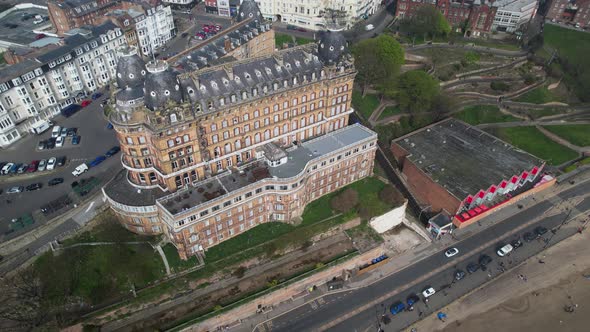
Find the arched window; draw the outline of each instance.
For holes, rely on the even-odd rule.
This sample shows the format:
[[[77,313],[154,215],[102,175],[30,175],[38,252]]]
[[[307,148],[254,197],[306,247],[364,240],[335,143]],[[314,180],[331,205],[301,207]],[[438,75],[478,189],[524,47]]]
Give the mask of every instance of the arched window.
[[[186,135],[183,135],[183,140],[184,142],[188,142],[190,138],[188,134],[184,134]]]
[[[152,184],[156,182],[157,182],[157,178],[154,172],[150,172],[152,173],[149,173],[149,178],[151,184],[152,182]]]
[[[275,127],[273,130],[273,137],[278,137],[280,135],[280,131],[279,127]]]
[[[298,123],[295,119],[295,121],[293,121],[292,126],[292,130],[296,130],[298,127]]]
[[[191,172],[191,180],[194,182],[198,180],[198,176],[195,170],[194,170],[192,171]]]
[[[215,147],[214,152],[214,157],[218,157],[221,156],[221,151],[220,147]]]
[[[321,121],[323,118],[323,112],[320,111],[318,114],[318,121]]]
[[[226,120],[223,120],[222,123],[222,128],[228,127],[227,126],[228,124]]]
[[[228,143],[226,143],[224,147],[224,150],[226,154],[231,153],[231,145]]]
[[[176,176],[175,179],[175,183],[177,187],[181,187],[182,185],[182,181],[180,176]]]
[[[309,124],[313,124],[315,122],[314,120],[314,116],[312,113],[309,118]]]
[[[240,140],[236,140],[234,144],[235,149],[238,150],[241,148],[241,144]]]
[[[167,141],[168,148],[169,147],[173,147],[174,145],[174,140],[170,139]]]
[[[255,143],[259,143],[260,141],[260,133],[256,133],[254,137]]]
[[[257,110],[255,110],[253,116],[255,118],[259,117],[259,111]]]
[[[243,121],[248,121],[249,119],[249,113],[245,113],[243,116]]]
[[[248,135],[245,139],[245,144],[246,146],[250,146],[251,144],[251,137],[249,136]]]
[[[264,134],[264,138],[265,140],[269,140],[270,138],[270,130],[266,129],[268,130],[265,130]]]
[[[307,119],[303,118],[300,120],[300,125],[302,129],[306,124],[306,120]]]
[[[288,124],[286,123],[284,124],[283,125],[283,133],[287,133],[289,131],[288,126]]]

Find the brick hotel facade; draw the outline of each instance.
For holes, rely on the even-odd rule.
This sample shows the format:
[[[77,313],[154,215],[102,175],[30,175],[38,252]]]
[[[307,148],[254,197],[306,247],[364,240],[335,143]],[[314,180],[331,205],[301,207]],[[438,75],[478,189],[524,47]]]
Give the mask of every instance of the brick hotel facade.
[[[111,118],[121,145],[124,170],[103,189],[105,196],[125,227],[134,232],[145,234],[163,234],[177,249],[182,259],[203,253],[206,249],[261,223],[272,221],[290,221],[300,216],[307,203],[372,173],[377,134],[360,125],[348,126],[352,88],[356,72],[343,35],[337,32],[325,32],[317,45],[307,45],[263,56],[230,62],[180,74],[174,71],[164,61],[145,64],[132,48],[122,50],[117,75],[118,90]],[[262,20],[258,11],[243,16]]]

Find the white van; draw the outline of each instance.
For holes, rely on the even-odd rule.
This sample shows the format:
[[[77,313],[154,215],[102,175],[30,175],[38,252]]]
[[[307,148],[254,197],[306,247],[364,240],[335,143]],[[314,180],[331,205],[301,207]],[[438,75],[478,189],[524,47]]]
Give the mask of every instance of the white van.
[[[370,31],[374,29],[374,25],[373,24],[369,24],[365,26],[365,30],[367,31]]]
[[[61,128],[60,126],[54,126],[52,130],[52,134],[51,136],[52,138],[56,138],[60,136]]]
[[[43,120],[37,122],[31,126],[31,132],[38,135],[46,131],[47,130],[52,126],[52,122],[51,121]]]
[[[74,176],[78,176],[82,174],[87,171],[88,171],[89,168],[87,164],[83,163],[76,167],[74,171],[72,171],[72,173]]]
[[[503,257],[510,253],[513,249],[512,245],[508,244],[504,246],[497,250],[497,255],[501,257]]]

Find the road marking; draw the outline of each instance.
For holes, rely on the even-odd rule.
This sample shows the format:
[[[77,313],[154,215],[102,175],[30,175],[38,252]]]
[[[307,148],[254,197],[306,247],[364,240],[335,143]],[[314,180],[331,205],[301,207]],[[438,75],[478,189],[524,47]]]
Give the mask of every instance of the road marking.
[[[312,308],[312,309],[316,310],[318,307],[318,306],[315,300],[310,303],[310,304]]]
[[[86,213],[88,213],[91,209],[93,206],[95,202],[93,200],[89,205],[85,212]]]

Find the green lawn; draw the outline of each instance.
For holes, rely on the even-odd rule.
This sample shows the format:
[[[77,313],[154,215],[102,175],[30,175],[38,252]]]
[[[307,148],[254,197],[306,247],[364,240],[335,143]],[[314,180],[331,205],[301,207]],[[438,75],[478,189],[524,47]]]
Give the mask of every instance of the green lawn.
[[[581,147],[590,146],[590,125],[555,125],[553,126],[545,126],[546,129],[559,136],[565,139],[573,144]]]
[[[360,113],[367,121],[375,109],[379,106],[380,102],[379,97],[373,94],[368,94],[364,97],[362,97],[362,93],[360,91],[354,90],[352,94],[352,104],[356,111]]]
[[[565,173],[570,172],[576,169],[581,166],[585,165],[590,164],[590,157],[587,157],[571,165],[567,166],[564,170]]]
[[[293,43],[293,37],[290,35],[277,33],[276,35],[275,33],[275,46],[280,49],[283,47],[284,43],[288,43],[289,44]]]
[[[186,260],[182,260],[178,254],[176,247],[170,243],[168,243],[162,248],[167,259],[169,266],[173,273],[181,271],[185,269],[190,268],[196,266],[198,262],[197,258],[193,256]]]
[[[302,45],[310,43],[312,43],[315,41],[312,39],[300,37],[296,37],[295,40],[296,44],[298,45]]]
[[[379,120],[385,119],[385,118],[402,113],[402,111],[397,105],[395,106],[391,106],[385,107],[383,111],[379,117]]]
[[[493,134],[515,146],[532,154],[546,161],[551,165],[559,165],[575,158],[578,157],[578,153],[549,139],[534,127],[514,127],[510,128],[497,128],[489,131]]]
[[[546,86],[541,86],[527,92],[519,97],[515,99],[515,101],[522,102],[532,103],[537,104],[542,104],[555,101],[559,101],[559,98],[549,91]]]
[[[475,105],[466,107],[461,111],[452,116],[470,124],[475,125],[487,123],[510,122],[515,121],[519,121],[519,119],[507,114],[502,113],[497,106],[489,105]]]

